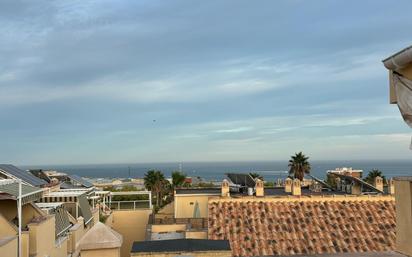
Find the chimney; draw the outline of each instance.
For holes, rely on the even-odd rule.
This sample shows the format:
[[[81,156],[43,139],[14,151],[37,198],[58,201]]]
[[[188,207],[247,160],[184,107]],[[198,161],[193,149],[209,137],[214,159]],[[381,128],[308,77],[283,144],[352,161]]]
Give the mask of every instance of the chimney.
[[[336,189],[339,191],[342,191],[342,187],[341,180],[339,177],[336,177],[335,180],[336,185]]]
[[[264,195],[264,184],[262,180],[258,179],[256,181],[256,196],[259,197],[263,197]]]
[[[389,178],[388,184],[389,194],[394,195],[395,195],[395,182],[393,178],[391,178],[390,180]]]
[[[283,182],[281,178],[278,178],[276,184],[276,186],[281,187],[283,184]]]
[[[292,192],[292,179],[290,178],[286,178],[285,181],[285,192],[290,193]]]
[[[383,181],[382,177],[376,176],[378,177],[375,177],[374,181],[374,185],[378,190],[383,191]]]
[[[296,196],[300,196],[301,194],[301,181],[297,178],[293,180],[292,185],[292,195]]]
[[[82,225],[86,225],[84,223],[84,218],[81,216],[80,215],[77,219],[77,222]]]
[[[225,178],[222,182],[221,189],[221,196],[224,197],[230,197],[230,192],[229,183]]]
[[[394,177],[396,190],[395,197],[396,223],[396,251],[401,253],[407,256],[412,256],[412,248],[411,244],[412,232],[412,177]]]

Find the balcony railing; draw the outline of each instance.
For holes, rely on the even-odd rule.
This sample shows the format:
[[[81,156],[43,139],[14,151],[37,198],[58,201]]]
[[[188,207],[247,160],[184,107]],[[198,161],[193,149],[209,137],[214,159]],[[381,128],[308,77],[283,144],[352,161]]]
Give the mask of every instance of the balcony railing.
[[[156,225],[160,225],[181,224],[186,224],[190,225],[190,228],[195,229],[206,229],[208,226],[208,219],[206,218],[182,218],[162,217],[158,217],[158,215],[154,215],[152,214],[149,219],[149,224]]]
[[[150,208],[150,204],[148,200],[136,200],[132,201],[111,201],[109,204],[110,209],[113,210],[132,210],[141,209]]]

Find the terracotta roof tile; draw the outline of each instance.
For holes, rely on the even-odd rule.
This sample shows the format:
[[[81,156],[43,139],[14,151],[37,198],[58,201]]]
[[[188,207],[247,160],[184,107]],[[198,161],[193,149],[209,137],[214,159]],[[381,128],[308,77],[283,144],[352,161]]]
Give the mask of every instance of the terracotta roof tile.
[[[209,239],[229,239],[234,256],[290,255],[299,254],[314,254],[356,252],[385,251],[393,250],[395,246],[395,205],[393,200],[372,201],[366,200],[358,201],[354,200],[350,201],[281,201],[277,202],[255,200],[246,202],[240,201],[221,201],[209,202]]]

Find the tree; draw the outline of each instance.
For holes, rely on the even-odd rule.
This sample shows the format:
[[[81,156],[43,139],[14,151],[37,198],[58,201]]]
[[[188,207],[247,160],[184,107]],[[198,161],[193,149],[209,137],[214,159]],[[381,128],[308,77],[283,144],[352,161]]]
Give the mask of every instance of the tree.
[[[327,172],[325,183],[326,183],[330,186],[334,188],[336,188],[337,185],[336,180],[336,176],[332,174],[328,173]]]
[[[184,185],[185,183],[186,178],[186,174],[183,173],[178,171],[174,171],[173,173],[172,171],[172,184],[173,188],[180,187]]]
[[[311,169],[311,167],[309,161],[308,162],[309,157],[306,156],[301,152],[297,153],[295,153],[295,155],[290,158],[288,166],[289,168],[289,174],[292,178],[296,178],[302,181],[304,177],[305,174],[309,174]]]
[[[155,195],[156,201],[156,206],[159,206],[161,203],[163,194],[168,187],[169,182],[165,179],[164,175],[161,171],[157,170],[150,170],[145,174],[144,179],[144,183],[146,188],[151,191]]]
[[[382,172],[383,171],[381,171],[377,169],[372,169],[364,179],[364,181],[370,184],[374,184],[374,182],[375,178],[379,176],[380,177],[383,179],[384,183],[386,183],[386,179]]]
[[[259,174],[254,172],[249,173],[249,175],[254,179],[258,179],[263,181],[264,179],[262,178],[264,177]]]

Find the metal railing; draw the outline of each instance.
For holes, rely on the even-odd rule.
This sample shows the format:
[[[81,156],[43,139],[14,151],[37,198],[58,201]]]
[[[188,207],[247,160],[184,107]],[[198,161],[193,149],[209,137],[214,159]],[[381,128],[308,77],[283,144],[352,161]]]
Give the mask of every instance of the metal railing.
[[[208,219],[206,218],[183,218],[163,217],[159,218],[158,215],[153,215],[152,213],[149,218],[149,224],[156,225],[160,225],[181,224],[186,224],[190,225],[190,228],[195,229],[204,229],[208,227]]]
[[[132,201],[111,201],[109,204],[110,209],[113,210],[132,210],[149,208],[151,207],[150,204],[149,200],[136,200]]]

